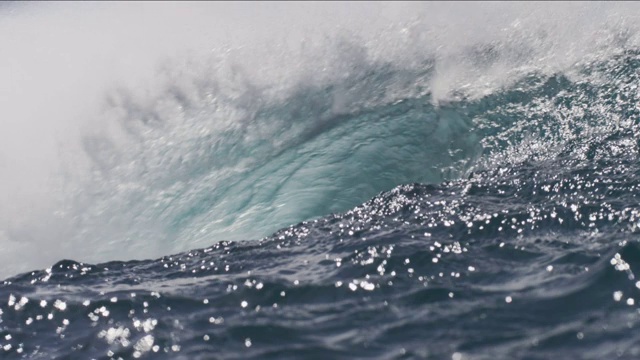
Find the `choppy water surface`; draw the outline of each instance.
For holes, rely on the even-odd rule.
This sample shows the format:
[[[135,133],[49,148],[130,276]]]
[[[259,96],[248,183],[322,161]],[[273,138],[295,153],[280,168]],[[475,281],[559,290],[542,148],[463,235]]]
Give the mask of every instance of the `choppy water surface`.
[[[573,359],[640,358],[640,279],[635,278],[640,266],[640,120],[640,54],[632,27],[620,26],[593,35],[601,51],[556,71],[528,62],[549,39],[537,32],[530,49],[505,40],[462,47],[461,53],[474,71],[487,72],[484,81],[456,85],[441,94],[442,56],[423,57],[411,65],[389,62],[360,58],[352,43],[333,49],[349,54],[350,73],[341,77],[308,82],[271,97],[269,88],[228,89],[214,76],[197,81],[183,73],[190,85],[162,88],[145,100],[120,90],[108,97],[108,111],[127,136],[87,135],[81,139],[93,172],[84,180],[100,184],[74,193],[81,200],[68,203],[59,221],[71,218],[79,231],[58,232],[70,238],[57,244],[66,255],[46,269],[20,273],[12,267],[0,288],[0,357],[4,359],[97,358],[237,359],[294,358]],[[21,235],[24,246],[43,244],[32,234],[7,225],[7,245]],[[495,84],[488,74],[503,62],[511,65],[509,76]],[[275,233],[259,240],[245,236],[266,231]],[[72,214],[84,205],[87,213]],[[91,228],[104,221],[109,227]]]

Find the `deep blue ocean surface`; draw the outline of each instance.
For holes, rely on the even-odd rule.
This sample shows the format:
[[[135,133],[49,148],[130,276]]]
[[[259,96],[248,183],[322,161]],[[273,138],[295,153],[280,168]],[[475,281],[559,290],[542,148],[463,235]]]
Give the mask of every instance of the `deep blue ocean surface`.
[[[551,69],[538,64],[550,60],[540,54],[550,36],[534,31],[520,44],[516,30],[501,41],[474,42],[454,54],[416,56],[412,64],[370,58],[372,50],[347,41],[330,48],[345,55],[339,62],[347,69],[337,77],[297,83],[286,91],[249,84],[240,69],[222,80],[215,71],[169,71],[168,80],[144,96],[132,90],[115,89],[106,99],[107,114],[125,136],[106,132],[82,135],[80,144],[89,161],[90,175],[64,190],[74,199],[54,218],[71,225],[32,233],[5,226],[4,281],[0,282],[0,359],[454,359],[640,359],[640,349],[640,145],[640,49],[634,41],[635,32],[616,29],[590,35],[604,45],[594,56],[581,55],[567,66]],[[453,85],[444,97],[438,84],[445,62],[463,58],[474,82]],[[482,77],[508,65],[510,70],[488,80]],[[18,243],[32,251],[26,252],[5,250]],[[29,272],[22,268],[44,262],[51,264]],[[560,47],[563,54],[578,50]],[[42,239],[56,239],[54,247]]]

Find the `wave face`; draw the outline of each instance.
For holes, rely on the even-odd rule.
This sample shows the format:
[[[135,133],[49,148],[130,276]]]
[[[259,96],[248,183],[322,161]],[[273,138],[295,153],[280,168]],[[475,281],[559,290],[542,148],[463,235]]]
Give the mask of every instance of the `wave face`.
[[[2,87],[7,121],[1,125],[0,165],[8,176],[0,178],[4,201],[0,208],[0,258],[5,281],[0,284],[0,352],[3,358],[309,358],[568,359],[639,358],[637,273],[640,262],[638,188],[640,184],[640,31],[633,4],[482,4],[429,4],[235,5],[77,5],[7,5],[1,10],[0,29],[10,28],[22,37],[1,39],[13,54],[0,74],[22,87]],[[61,30],[49,37],[32,30],[36,23]],[[141,24],[140,15],[151,11],[153,20]]]

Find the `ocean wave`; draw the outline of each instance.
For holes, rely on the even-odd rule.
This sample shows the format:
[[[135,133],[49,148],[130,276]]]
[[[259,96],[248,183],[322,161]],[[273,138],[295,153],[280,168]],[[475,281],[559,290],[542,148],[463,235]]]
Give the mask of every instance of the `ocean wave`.
[[[532,4],[435,4],[271,5],[160,5],[154,7],[95,4],[72,7],[63,4],[6,6],[0,24],[14,35],[3,40],[12,57],[5,59],[6,83],[0,161],[5,176],[0,181],[5,206],[0,209],[1,260],[8,264],[5,276],[48,264],[66,256],[92,262],[154,257],[207,245],[212,241],[261,238],[289,224],[348,210],[382,191],[410,182],[434,183],[465,176],[475,169],[491,167],[505,157],[522,161],[535,152],[549,155],[567,138],[596,128],[580,124],[578,102],[607,119],[611,112],[624,116],[615,105],[594,97],[624,79],[614,79],[617,69],[602,70],[595,67],[635,57],[624,52],[638,47],[634,4],[555,4],[543,8]],[[246,16],[257,9],[265,15],[258,20]],[[45,25],[52,29],[51,36],[36,30]],[[633,113],[628,100],[619,104]],[[32,254],[27,259],[14,256],[18,253]]]
[[[9,28],[22,37],[0,39],[13,56],[0,60],[0,76],[23,91],[0,86],[0,106],[6,114],[0,128],[0,182],[0,275],[7,278],[0,285],[0,352],[4,358],[355,358],[513,359],[638,357],[637,320],[640,210],[637,199],[640,169],[639,49],[635,4],[368,4],[304,5],[161,5],[149,10],[142,5],[8,5],[0,9],[0,30]],[[146,23],[139,18],[144,10],[156,15]],[[52,38],[37,30],[52,24]],[[123,25],[114,28],[111,20],[119,15]]]

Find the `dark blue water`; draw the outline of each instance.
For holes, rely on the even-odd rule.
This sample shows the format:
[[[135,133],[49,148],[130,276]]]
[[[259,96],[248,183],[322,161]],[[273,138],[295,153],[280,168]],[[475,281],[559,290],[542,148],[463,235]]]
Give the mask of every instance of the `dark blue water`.
[[[511,85],[478,98],[460,97],[446,104],[432,105],[430,94],[417,95],[392,104],[349,113],[336,120],[327,120],[305,138],[305,147],[276,158],[283,162],[330,146],[330,138],[342,139],[359,128],[366,144],[366,126],[396,120],[375,147],[355,153],[366,176],[351,178],[341,186],[380,181],[374,189],[389,183],[375,176],[389,173],[366,170],[381,150],[407,179],[407,168],[430,167],[418,172],[425,182],[399,185],[350,210],[330,214],[331,204],[312,205],[328,210],[325,216],[284,228],[261,240],[228,242],[221,236],[209,239],[212,246],[150,260],[87,264],[63,259],[48,268],[9,277],[0,286],[0,358],[5,359],[106,359],[110,358],[207,359],[328,359],[351,358],[405,359],[640,359],[640,281],[634,275],[640,268],[640,205],[638,198],[640,187],[639,52],[627,49],[602,61],[576,66],[577,77],[532,72]],[[430,134],[420,152],[394,153],[394,141],[420,138],[423,133]],[[447,154],[431,162],[423,157],[437,154],[439,149]],[[430,119],[427,127],[421,129],[417,118]]]

